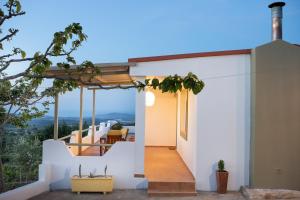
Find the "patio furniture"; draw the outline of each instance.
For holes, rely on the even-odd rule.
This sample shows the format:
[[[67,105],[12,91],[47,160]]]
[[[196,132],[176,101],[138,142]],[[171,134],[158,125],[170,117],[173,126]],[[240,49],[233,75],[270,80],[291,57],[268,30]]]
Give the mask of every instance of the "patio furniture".
[[[119,141],[126,141],[127,139],[128,134],[129,130],[128,128],[123,128],[120,130],[110,130],[106,136],[106,137],[107,138],[103,137],[100,139],[100,143],[113,144]],[[100,156],[101,156],[106,152],[107,152],[110,147],[100,147]]]
[[[129,129],[127,128],[123,128],[120,130],[110,130],[107,135],[107,144],[113,144],[118,141],[126,141],[128,134]]]

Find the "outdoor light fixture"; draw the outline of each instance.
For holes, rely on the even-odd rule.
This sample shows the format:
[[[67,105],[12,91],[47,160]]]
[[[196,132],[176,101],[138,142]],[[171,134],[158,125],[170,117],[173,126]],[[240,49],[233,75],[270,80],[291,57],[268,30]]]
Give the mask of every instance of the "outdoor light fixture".
[[[153,92],[149,91],[147,91],[146,94],[146,106],[148,106],[149,107],[154,105],[155,101],[155,96]]]

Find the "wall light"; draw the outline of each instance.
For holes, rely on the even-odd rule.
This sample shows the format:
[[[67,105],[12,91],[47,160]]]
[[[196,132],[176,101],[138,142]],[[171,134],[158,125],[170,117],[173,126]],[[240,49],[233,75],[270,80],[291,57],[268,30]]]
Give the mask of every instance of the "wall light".
[[[155,96],[153,92],[149,91],[147,91],[146,94],[146,106],[150,107],[154,105],[155,101]]]

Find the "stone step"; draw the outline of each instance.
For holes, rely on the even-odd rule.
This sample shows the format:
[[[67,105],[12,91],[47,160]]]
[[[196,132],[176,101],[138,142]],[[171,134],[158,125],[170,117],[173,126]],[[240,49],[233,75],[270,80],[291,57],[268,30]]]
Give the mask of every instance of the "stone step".
[[[193,196],[197,196],[197,192],[196,191],[194,192],[182,192],[170,191],[166,191],[150,190],[148,188],[148,196],[151,197],[182,197]]]
[[[195,196],[196,194],[195,186],[195,182],[191,181],[192,182],[182,182],[178,181],[174,182],[164,181],[151,181],[149,182],[148,183],[148,192],[149,196],[170,196],[168,195],[175,196]]]

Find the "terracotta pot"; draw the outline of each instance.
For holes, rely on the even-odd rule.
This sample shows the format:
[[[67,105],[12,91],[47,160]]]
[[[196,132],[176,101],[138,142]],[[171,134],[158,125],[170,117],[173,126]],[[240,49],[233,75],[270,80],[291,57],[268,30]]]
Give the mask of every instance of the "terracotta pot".
[[[227,192],[227,188],[228,176],[228,172],[226,171],[218,171],[216,172],[217,186],[217,192],[223,194]]]

